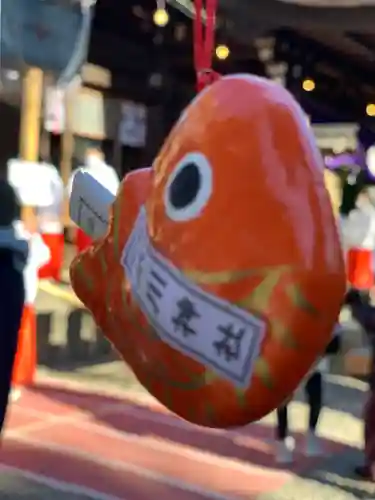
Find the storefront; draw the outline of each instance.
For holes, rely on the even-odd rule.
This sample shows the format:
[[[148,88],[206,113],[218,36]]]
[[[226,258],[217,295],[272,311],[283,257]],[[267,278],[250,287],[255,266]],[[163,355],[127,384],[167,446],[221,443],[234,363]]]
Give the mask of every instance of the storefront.
[[[126,171],[140,166],[142,150],[146,142],[147,118],[147,110],[144,105],[111,96],[107,88],[98,89],[99,85],[96,81],[96,89],[86,86],[93,83],[86,80],[86,85],[72,89],[66,93],[52,87],[47,88],[44,111],[44,129],[49,135],[52,162],[68,172],[62,172],[65,177],[69,177],[71,169],[83,162],[86,150],[89,145],[96,144],[102,148],[108,162],[113,165],[121,175]]]

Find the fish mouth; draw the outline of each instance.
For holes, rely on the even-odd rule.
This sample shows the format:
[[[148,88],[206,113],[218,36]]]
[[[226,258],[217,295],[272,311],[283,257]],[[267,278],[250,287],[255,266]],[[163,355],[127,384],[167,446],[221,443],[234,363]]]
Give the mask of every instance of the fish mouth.
[[[133,298],[154,329],[161,340],[176,350],[201,364],[221,377],[233,383],[236,387],[245,388],[249,386],[255,365],[266,330],[266,323],[248,312],[202,289],[156,250],[151,243],[147,229],[146,209],[142,206],[131,234],[123,251],[121,261],[130,284]]]

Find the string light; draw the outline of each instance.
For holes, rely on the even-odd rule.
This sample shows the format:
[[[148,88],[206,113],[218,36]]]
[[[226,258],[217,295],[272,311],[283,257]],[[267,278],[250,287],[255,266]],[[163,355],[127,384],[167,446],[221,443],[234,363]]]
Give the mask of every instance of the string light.
[[[367,115],[372,117],[375,116],[375,104],[371,104],[373,103],[366,105],[366,113]]]
[[[315,88],[316,86],[314,80],[310,79],[305,79],[302,84],[302,87],[304,91],[308,92],[312,92]]]
[[[224,45],[218,45],[215,50],[216,56],[219,60],[224,60],[228,58],[230,54],[230,50],[229,50],[228,46]]]
[[[153,21],[155,25],[160,27],[164,27],[168,24],[169,20],[169,15],[166,9],[164,8],[157,8],[154,13],[153,16]]]

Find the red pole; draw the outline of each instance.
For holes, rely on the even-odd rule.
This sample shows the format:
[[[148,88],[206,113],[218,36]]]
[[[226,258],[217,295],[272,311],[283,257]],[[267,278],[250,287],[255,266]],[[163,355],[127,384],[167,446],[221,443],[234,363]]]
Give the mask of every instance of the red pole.
[[[205,25],[202,18],[203,8],[203,0],[195,0],[195,14],[193,27],[194,45],[194,61],[197,78],[197,91],[199,92],[218,79],[221,76],[212,69],[212,59],[214,47],[217,5],[217,0],[206,0],[206,23]]]

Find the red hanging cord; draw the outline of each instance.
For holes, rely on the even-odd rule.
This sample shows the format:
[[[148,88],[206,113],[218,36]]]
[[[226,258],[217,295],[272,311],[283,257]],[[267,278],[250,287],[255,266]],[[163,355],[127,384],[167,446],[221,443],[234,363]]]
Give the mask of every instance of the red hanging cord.
[[[217,0],[206,0],[206,23],[205,25],[202,18],[203,8],[203,0],[195,0],[194,33],[194,61],[197,78],[197,88],[198,92],[217,79],[219,76],[212,68],[212,59],[214,47],[217,4]]]

